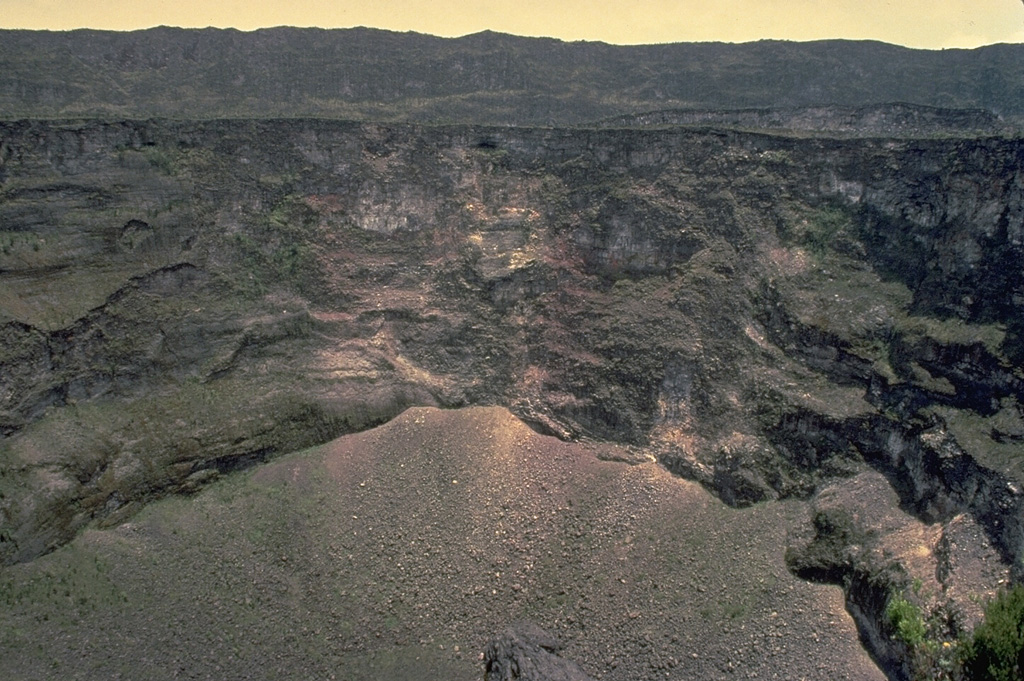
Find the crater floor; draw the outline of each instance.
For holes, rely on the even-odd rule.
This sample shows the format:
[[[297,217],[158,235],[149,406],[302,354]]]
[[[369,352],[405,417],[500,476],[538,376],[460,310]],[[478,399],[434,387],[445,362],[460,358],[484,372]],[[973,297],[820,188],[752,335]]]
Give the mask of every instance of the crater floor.
[[[861,645],[839,588],[799,581],[785,567],[786,534],[808,523],[806,502],[767,502],[744,509],[730,508],[699,486],[613,445],[565,442],[536,433],[503,408],[479,407],[448,411],[413,407],[390,422],[222,479],[190,498],[173,496],[150,505],[128,522],[106,530],[91,529],[55,552],[0,573],[0,676],[6,678],[131,679],[481,679],[486,641],[512,620],[529,619],[556,634],[566,646],[563,654],[600,679],[884,679]]]

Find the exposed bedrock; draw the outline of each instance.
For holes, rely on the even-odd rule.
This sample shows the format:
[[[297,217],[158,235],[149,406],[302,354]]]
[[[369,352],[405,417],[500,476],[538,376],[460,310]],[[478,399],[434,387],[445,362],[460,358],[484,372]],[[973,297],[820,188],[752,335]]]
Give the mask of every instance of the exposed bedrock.
[[[969,517],[1005,567],[1021,578],[1024,403],[1020,322],[1024,312],[1024,145],[1018,139],[982,138],[905,140],[800,138],[713,130],[574,130],[396,126],[291,120],[126,123],[22,122],[0,124],[0,335],[0,556],[4,562],[27,560],[65,542],[89,521],[116,522],[161,493],[194,490],[216,475],[385,421],[410,405],[504,404],[539,431],[563,437],[615,441],[707,486],[731,505],[788,497],[817,502],[824,490],[872,471],[887,481],[906,520],[941,529]],[[994,589],[987,576],[961,591]]]
[[[484,653],[485,681],[514,681],[518,679],[525,681],[592,681],[592,677],[588,675],[575,663],[560,657],[561,644],[557,639],[536,625],[529,622],[519,622],[508,627],[491,641]]]

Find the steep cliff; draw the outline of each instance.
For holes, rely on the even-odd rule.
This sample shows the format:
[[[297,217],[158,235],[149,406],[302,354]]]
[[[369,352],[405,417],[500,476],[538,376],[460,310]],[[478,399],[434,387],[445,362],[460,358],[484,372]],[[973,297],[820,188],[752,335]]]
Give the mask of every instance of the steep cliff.
[[[64,543],[89,522],[118,523],[156,495],[197,489],[217,475],[387,420],[409,406],[505,405],[543,434],[616,442],[704,485],[733,506],[778,499],[808,499],[812,509],[853,518],[845,535],[808,522],[806,537],[794,536],[793,569],[845,585],[867,635],[881,639],[878,600],[890,585],[926,578],[936,606],[950,607],[962,626],[977,620],[977,597],[1024,570],[1022,339],[1024,196],[1024,144],[1014,137],[907,140],[804,138],[710,129],[568,130],[362,124],[308,120],[268,121],[16,122],[0,124],[0,334],[0,514],[0,555],[5,563],[28,560]],[[991,558],[997,567],[980,575],[954,548]],[[875,517],[880,479],[888,481],[887,515]]]
[[[848,136],[901,138],[906,137],[933,137],[942,135],[971,136],[995,135],[1001,133],[1012,134],[1013,126],[991,112],[983,109],[948,109],[899,103],[887,103],[856,106],[818,106],[720,110],[688,109],[651,111],[616,117],[597,123],[601,127],[712,126],[783,132],[817,133],[830,137]]]

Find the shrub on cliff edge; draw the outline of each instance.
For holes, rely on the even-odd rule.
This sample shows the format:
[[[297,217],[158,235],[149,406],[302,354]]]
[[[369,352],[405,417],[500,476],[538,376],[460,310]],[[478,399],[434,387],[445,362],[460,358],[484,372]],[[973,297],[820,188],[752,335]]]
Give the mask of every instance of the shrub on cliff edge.
[[[974,681],[1018,681],[1024,678],[1024,585],[1017,585],[1012,590],[1002,593],[986,607],[984,622],[978,626],[967,643],[964,660],[964,669],[967,679]]]

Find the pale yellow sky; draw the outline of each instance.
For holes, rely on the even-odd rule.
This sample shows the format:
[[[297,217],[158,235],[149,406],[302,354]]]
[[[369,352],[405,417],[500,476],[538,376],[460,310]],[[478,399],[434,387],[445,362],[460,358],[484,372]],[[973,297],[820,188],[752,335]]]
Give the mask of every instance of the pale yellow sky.
[[[278,25],[334,27],[367,26],[455,37],[487,29],[521,35],[557,37],[566,40],[595,40],[623,44],[718,40],[736,43],[764,38],[803,40],[826,38],[871,39],[923,48],[970,47],[1001,42],[1024,42],[1024,3],[1017,0],[253,0],[0,0],[0,27],[42,29],[93,28],[127,30],[163,25],[190,27],[233,27],[245,30]]]

